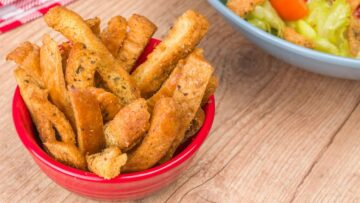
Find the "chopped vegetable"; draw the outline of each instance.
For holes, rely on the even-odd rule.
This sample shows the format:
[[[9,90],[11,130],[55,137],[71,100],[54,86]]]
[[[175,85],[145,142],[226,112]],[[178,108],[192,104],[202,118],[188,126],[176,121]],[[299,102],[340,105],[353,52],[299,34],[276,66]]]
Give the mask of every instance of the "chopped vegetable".
[[[283,31],[285,27],[285,24],[283,20],[279,17],[277,13],[271,5],[270,2],[266,1],[263,5],[259,5],[255,7],[255,8],[246,18],[247,21],[257,27],[280,37],[282,37]]]
[[[347,0],[313,0],[309,1],[301,0],[268,0],[264,3],[256,6],[245,18],[249,23],[263,30],[279,37],[284,38],[284,30],[290,27],[293,31],[292,33],[298,36],[291,36],[291,32],[287,32],[287,40],[292,39],[292,42],[308,42],[304,44],[311,45],[306,47],[310,47],[316,50],[340,56],[351,57],[349,40],[346,36],[347,31],[349,28],[351,17],[351,7]],[[297,43],[301,45],[305,43]]]
[[[314,41],[315,47],[313,47],[317,50],[336,55],[345,56],[350,56],[350,50],[348,41],[345,36],[345,33],[349,25],[350,21],[351,9],[349,4],[344,0],[336,0],[331,3],[326,0],[313,0],[308,3],[310,13],[309,13],[308,17],[303,20],[296,21],[293,25],[298,33]]]
[[[309,12],[305,0],[270,0],[271,3],[281,18],[287,21],[294,21],[299,20],[307,16]]]

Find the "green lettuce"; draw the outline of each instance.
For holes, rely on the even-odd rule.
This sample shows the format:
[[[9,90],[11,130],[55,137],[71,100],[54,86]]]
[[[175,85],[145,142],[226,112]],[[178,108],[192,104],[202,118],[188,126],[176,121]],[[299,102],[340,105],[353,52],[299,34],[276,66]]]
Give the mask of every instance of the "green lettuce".
[[[326,0],[313,0],[308,3],[309,15],[305,19],[297,21],[290,25],[295,28],[296,31],[314,42],[315,49],[324,52],[336,55],[345,56],[350,56],[350,52],[349,43],[345,35],[350,22],[351,10],[350,5],[344,0],[335,0],[331,3],[330,1]]]
[[[254,10],[248,15],[247,15],[245,19],[250,23],[259,28],[263,30],[271,33],[277,36],[282,37],[282,34],[285,27],[286,26],[284,21],[279,17],[275,9],[274,9],[269,1],[266,1],[264,4],[256,6]]]

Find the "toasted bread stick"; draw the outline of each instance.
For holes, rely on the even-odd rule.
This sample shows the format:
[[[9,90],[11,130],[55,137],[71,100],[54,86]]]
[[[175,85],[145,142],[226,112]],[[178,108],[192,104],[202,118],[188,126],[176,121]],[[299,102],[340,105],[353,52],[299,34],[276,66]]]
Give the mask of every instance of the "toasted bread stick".
[[[160,43],[148,57],[146,61],[137,68],[132,75],[136,83],[140,90],[143,97],[148,98],[158,90],[178,63],[178,61],[184,58],[190,54],[207,32],[208,28],[208,22],[205,17],[194,11],[189,10],[179,17],[165,39]]]
[[[95,35],[98,36],[100,35],[100,24],[101,22],[99,17],[95,17],[95,18],[88,19],[85,21],[86,23]]]
[[[115,116],[123,106],[120,103],[118,97],[111,93],[106,91],[105,90],[101,88],[100,88],[91,87],[87,88],[96,98],[99,104],[102,112],[104,122],[107,122],[113,119]]]
[[[186,63],[182,69],[182,75],[177,86],[173,96],[174,100],[180,105],[180,109],[182,121],[182,127],[180,131],[177,135],[170,149],[164,158],[162,158],[161,162],[165,162],[171,158],[175,152],[177,148],[182,142],[184,138],[186,132],[190,127],[191,122],[194,118],[197,112],[200,107],[207,85],[212,75],[214,70],[212,66],[203,58],[202,49],[196,49],[192,55],[187,58]]]
[[[38,94],[34,93],[31,97],[31,102],[34,109],[38,112],[44,117],[48,119],[58,131],[62,142],[67,143],[75,144],[75,134],[72,127],[69,122],[66,118],[64,114],[54,105],[49,102],[46,98],[42,97],[41,98]]]
[[[139,99],[122,108],[116,115],[115,118],[105,125],[104,131],[106,139],[107,146],[118,146],[121,150],[126,151],[130,150],[133,147],[141,140],[149,128],[150,113],[148,112],[148,108],[145,99]]]
[[[61,33],[74,43],[83,43],[89,50],[93,52],[101,59],[97,65],[97,70],[106,84],[106,85],[113,93],[119,97],[121,102],[125,105],[135,100],[140,97],[140,93],[134,82],[128,73],[122,68],[120,63],[116,60],[101,41],[91,30],[81,17],[77,14],[63,7],[53,7],[45,16],[45,20],[48,25]]]
[[[66,72],[66,68],[67,62],[68,57],[72,48],[72,43],[68,41],[61,43],[59,46],[62,58],[63,70],[64,74]],[[100,19],[97,17],[89,19],[88,19],[85,21],[90,28],[94,34],[98,36],[100,33]]]
[[[103,131],[103,123],[102,116],[99,104],[96,99],[96,98],[89,90],[85,89],[79,89],[71,88],[69,91],[70,98],[74,114],[76,124],[77,136],[77,143],[80,150],[83,154],[91,154],[99,152],[105,147],[105,139]]]
[[[180,60],[177,65],[168,78],[163,84],[159,90],[147,100],[148,105],[149,107],[149,111],[152,112],[152,108],[153,109],[156,102],[160,99],[166,97],[172,97],[178,83],[181,76],[182,70],[183,65],[185,64],[185,60]]]
[[[213,75],[210,79],[209,83],[208,83],[202,100],[201,105],[202,106],[203,106],[208,103],[208,101],[210,97],[210,96],[214,95],[215,92],[219,84],[219,81],[217,77]]]
[[[25,70],[34,77],[36,78],[36,80],[42,81],[41,75],[40,62],[40,48],[36,45],[29,42],[25,42],[20,45],[20,46],[16,48],[12,51],[6,56],[6,60],[11,60],[13,61],[19,66]]]
[[[54,127],[58,131],[62,141],[68,143],[75,143],[75,134],[69,122],[66,118],[64,114],[54,105],[48,100],[48,92],[44,89],[42,84],[41,84],[32,77],[24,70],[20,68],[17,68],[14,73],[17,81],[19,85],[21,94],[30,111],[39,119],[45,119],[44,122],[50,121],[52,125],[50,129],[50,124],[46,123],[46,125],[40,127],[46,128],[39,130],[39,133],[46,132],[46,134],[40,134],[42,140],[46,141],[50,140],[51,141],[55,140],[54,130],[51,128]]]
[[[46,98],[48,94],[46,90],[42,88],[42,85],[33,77],[24,70],[25,69],[17,68],[14,70],[14,74],[19,87],[21,95],[30,113],[34,123],[38,131],[40,138],[43,143],[49,141],[56,141],[55,131],[54,131],[52,123],[32,106],[31,99],[33,92],[37,92],[37,94],[42,95]]]
[[[52,156],[58,161],[67,165],[80,169],[85,170],[86,168],[86,161],[84,156],[74,144],[60,142],[56,141],[52,141],[54,142],[45,142],[44,144],[45,148],[49,151],[51,156]]]
[[[68,86],[75,88],[80,88],[95,87],[95,74],[97,66],[97,62],[99,61],[98,57],[90,52],[90,51],[86,49],[85,45],[79,43],[75,43],[72,48],[69,54],[65,75],[66,82]]]
[[[180,129],[181,125],[181,119],[179,113],[179,109],[175,101],[171,98],[162,98],[156,103],[151,120],[151,123],[149,131],[140,145],[133,151],[128,154],[128,160],[123,169],[124,172],[142,171],[149,168],[153,166],[167,153],[175,139]]]
[[[132,70],[136,62],[142,53],[144,49],[153,35],[157,29],[156,25],[151,22],[150,20],[145,17],[140,15],[135,14],[130,17],[128,21],[128,25],[130,30],[126,37],[123,45],[119,51],[117,57],[120,61],[124,69],[129,72]]]
[[[186,59],[182,60],[180,60],[176,67],[172,72],[169,77],[155,94],[147,100],[147,102],[149,107],[149,111],[151,112],[156,102],[157,101],[161,98],[166,97],[172,97],[178,84],[180,77],[181,79],[182,73],[182,68],[184,65],[186,61]],[[210,96],[214,94],[218,85],[218,79],[214,76],[212,76],[207,86],[204,96],[202,100],[202,106],[206,104],[207,103]]]
[[[63,112],[74,126],[74,119],[66,87],[62,65],[62,60],[60,51],[56,42],[51,39],[49,35],[43,35],[43,44],[40,50],[40,65],[42,73],[42,76],[45,86],[49,91],[49,95],[52,102]]]
[[[113,16],[108,23],[108,26],[101,32],[100,37],[105,46],[107,47],[111,54],[115,57],[116,57],[121,47],[122,46],[127,34],[127,24],[126,19],[120,16]]]
[[[196,135],[203,125],[205,118],[205,113],[203,109],[201,108],[200,107],[196,114],[194,118],[191,123],[190,127],[185,134],[185,136],[182,142],[183,143],[187,141],[189,139],[195,135]]]

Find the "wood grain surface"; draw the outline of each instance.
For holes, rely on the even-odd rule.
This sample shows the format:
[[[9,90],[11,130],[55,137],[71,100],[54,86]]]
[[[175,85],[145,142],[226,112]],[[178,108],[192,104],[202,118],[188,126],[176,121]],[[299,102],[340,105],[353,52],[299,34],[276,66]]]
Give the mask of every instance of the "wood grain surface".
[[[211,22],[210,32],[202,43],[206,56],[214,65],[221,84],[216,94],[217,105],[215,121],[210,136],[198,153],[191,167],[173,184],[141,202],[330,202],[360,202],[360,107],[360,82],[329,78],[300,70],[271,57],[247,41],[228,24],[203,0],[110,0],[106,1],[90,0],[80,0],[68,6],[86,18],[98,16],[103,20],[103,25],[113,15],[130,16],[133,12],[147,16],[160,27],[155,36],[160,39],[165,35],[175,18],[191,8],[199,11],[208,17]],[[0,202],[93,202],[74,194],[58,186],[43,174],[35,164],[17,136],[12,122],[11,111],[11,102],[16,84],[12,72],[14,64],[4,61],[5,55],[19,43],[27,40],[39,43],[42,35],[48,33],[60,40],[61,36],[46,27],[42,18],[0,36],[0,116]]]

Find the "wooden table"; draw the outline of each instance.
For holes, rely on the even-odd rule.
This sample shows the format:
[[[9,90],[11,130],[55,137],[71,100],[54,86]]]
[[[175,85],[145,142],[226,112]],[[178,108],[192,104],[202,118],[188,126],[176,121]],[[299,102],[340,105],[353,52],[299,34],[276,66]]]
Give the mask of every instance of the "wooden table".
[[[212,25],[209,33],[201,45],[206,51],[207,58],[214,64],[221,83],[216,95],[217,103],[216,119],[210,136],[197,155],[195,162],[181,177],[178,181],[154,195],[142,201],[147,202],[274,202],[360,202],[360,82],[329,78],[300,70],[271,57],[247,41],[230,26],[203,0],[141,0],[133,1],[125,0],[117,1],[81,0],[68,6],[87,18],[99,15],[103,20],[103,26],[112,15],[121,15],[128,16],[133,13],[139,13],[147,16],[160,27],[155,37],[162,38],[176,17],[189,8],[198,10],[209,18]],[[42,18],[33,22],[0,36],[0,83],[0,135],[0,202],[32,201],[37,202],[84,202],[91,201],[71,193],[55,184],[40,171],[22,145],[13,126],[11,114],[11,102],[16,83],[12,74],[14,64],[4,61],[5,55],[19,43],[28,40],[39,43],[41,36],[49,31]],[[51,32],[52,36],[60,36],[54,32]]]

